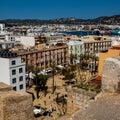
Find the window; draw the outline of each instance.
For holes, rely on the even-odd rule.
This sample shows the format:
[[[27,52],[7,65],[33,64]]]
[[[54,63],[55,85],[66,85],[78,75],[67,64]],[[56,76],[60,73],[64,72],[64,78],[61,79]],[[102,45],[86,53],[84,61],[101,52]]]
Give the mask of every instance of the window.
[[[16,74],[16,70],[14,70],[16,69],[12,70],[12,75],[15,75]]]
[[[23,68],[19,68],[19,73],[22,73],[23,72]]]
[[[16,83],[16,78],[13,78],[12,81],[12,83]]]
[[[13,87],[13,90],[16,91],[16,87]]]
[[[20,76],[19,79],[19,81],[23,81],[23,76]]]
[[[11,62],[13,66],[14,65],[16,64],[16,63],[15,59],[14,61]]]
[[[19,86],[20,90],[23,89],[23,84]]]

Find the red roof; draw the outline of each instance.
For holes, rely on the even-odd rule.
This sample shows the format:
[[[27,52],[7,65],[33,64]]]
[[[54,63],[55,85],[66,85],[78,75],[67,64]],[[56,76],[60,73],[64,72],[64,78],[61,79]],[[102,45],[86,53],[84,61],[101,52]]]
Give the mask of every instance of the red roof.
[[[112,49],[119,50],[120,50],[120,45],[115,45],[115,47],[114,45]]]

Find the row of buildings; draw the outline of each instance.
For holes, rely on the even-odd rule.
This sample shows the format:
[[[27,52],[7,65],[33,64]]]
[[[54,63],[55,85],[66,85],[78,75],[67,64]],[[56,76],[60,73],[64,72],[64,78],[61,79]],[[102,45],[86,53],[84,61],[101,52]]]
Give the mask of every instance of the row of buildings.
[[[70,38],[68,39],[63,39],[63,35],[62,37],[54,36],[50,36],[49,42],[48,40],[46,44],[36,44],[36,39],[32,37],[28,36],[15,36],[11,33],[10,36],[13,36],[8,39],[5,38],[5,36],[9,36],[9,35],[4,29],[4,25],[2,26],[1,24],[0,32],[1,30],[0,39],[1,48],[0,55],[0,65],[3,67],[0,67],[0,73],[2,74],[0,77],[0,81],[10,85],[12,85],[13,89],[17,91],[25,91],[26,89],[26,80],[25,76],[26,72],[26,67],[29,66],[39,67],[40,69],[41,70],[50,68],[52,64],[55,64],[56,66],[60,65],[64,66],[68,65],[69,62],[70,64],[70,56],[71,54],[76,55],[78,56],[77,58],[79,61],[79,56],[81,54],[93,54],[98,55],[99,52],[104,52],[108,50],[108,49],[112,47],[112,41],[110,37],[106,36],[85,36],[74,40]],[[8,45],[7,47],[6,41],[10,43],[9,47]],[[6,47],[3,47],[3,41],[4,42],[4,46]],[[4,34],[3,38],[2,39],[3,32]]]

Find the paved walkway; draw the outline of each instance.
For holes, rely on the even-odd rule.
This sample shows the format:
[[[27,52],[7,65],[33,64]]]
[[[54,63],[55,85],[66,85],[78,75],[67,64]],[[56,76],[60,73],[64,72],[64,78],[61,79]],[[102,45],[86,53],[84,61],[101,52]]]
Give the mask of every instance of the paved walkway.
[[[97,100],[93,101],[85,107],[79,111],[80,112],[74,114],[74,115],[71,119],[72,120],[120,120],[120,94],[114,93],[115,94],[111,93],[103,93],[105,94],[101,94]],[[67,120],[71,120],[69,119],[67,119]]]

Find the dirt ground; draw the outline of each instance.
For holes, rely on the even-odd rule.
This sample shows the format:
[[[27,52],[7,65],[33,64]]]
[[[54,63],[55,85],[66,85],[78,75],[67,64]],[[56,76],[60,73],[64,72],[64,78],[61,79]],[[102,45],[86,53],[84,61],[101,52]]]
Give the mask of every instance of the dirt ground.
[[[53,110],[52,116],[41,116],[37,118],[34,119],[37,120],[55,120],[60,116],[64,115],[65,110],[65,106],[64,106],[61,104],[57,104],[55,100],[57,98],[57,94],[59,96],[61,96],[66,93],[65,87],[64,85],[65,81],[61,79],[64,77],[61,75],[56,75],[54,79],[54,81],[56,88],[54,94],[52,94],[52,77],[48,79],[47,84],[48,88],[46,97],[43,92],[40,92],[39,94],[39,98],[37,99],[36,91],[35,90],[35,86],[33,86],[28,90],[26,90],[34,94],[35,98],[35,100],[33,102],[33,106],[38,105],[43,106],[41,107],[45,108],[46,111],[49,111],[51,106],[56,109],[55,110],[54,112]]]
[[[37,120],[58,120],[56,119],[62,116],[63,116],[67,109],[67,107],[61,103],[59,104],[57,104],[56,99],[58,95],[59,97],[65,94],[66,94],[66,89],[65,82],[67,81],[63,80],[63,77],[65,77],[59,74],[55,76],[54,79],[54,84],[56,87],[54,94],[52,94],[52,82],[53,78],[52,77],[48,78],[47,82],[48,90],[47,88],[47,93],[46,95],[42,92],[39,93],[39,98],[37,99],[36,91],[35,90],[35,86],[32,86],[28,91],[34,94],[35,98],[35,100],[33,102],[33,106],[38,105],[43,106],[41,107],[45,108],[46,111],[49,111],[51,106],[56,109],[55,110],[54,112],[53,110],[52,116],[41,116],[37,118],[34,119]],[[80,78],[81,80],[80,74],[85,74],[82,76],[89,80],[91,78],[91,74],[89,72],[81,73],[83,72],[79,73],[77,71],[76,75],[77,75],[75,79],[77,83],[78,82],[79,83]]]

